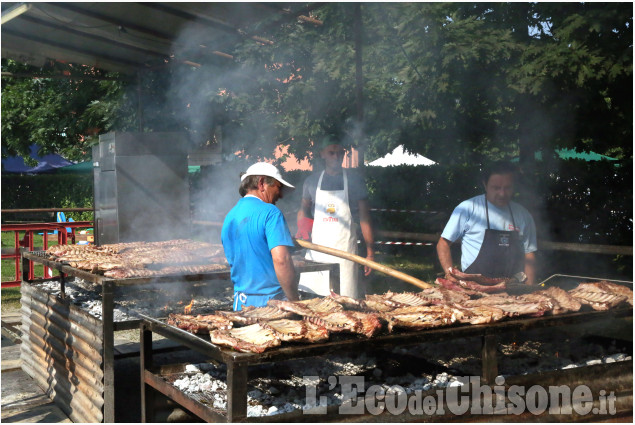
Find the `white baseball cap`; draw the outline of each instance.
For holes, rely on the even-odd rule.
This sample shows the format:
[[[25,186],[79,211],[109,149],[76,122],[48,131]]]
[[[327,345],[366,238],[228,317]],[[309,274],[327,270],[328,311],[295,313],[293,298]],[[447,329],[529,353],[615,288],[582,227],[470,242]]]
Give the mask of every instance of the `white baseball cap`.
[[[281,174],[277,167],[271,164],[264,162],[259,162],[250,166],[245,173],[240,177],[242,182],[246,177],[251,176],[268,176],[274,178],[284,185],[290,188],[294,189],[295,187],[283,179]]]

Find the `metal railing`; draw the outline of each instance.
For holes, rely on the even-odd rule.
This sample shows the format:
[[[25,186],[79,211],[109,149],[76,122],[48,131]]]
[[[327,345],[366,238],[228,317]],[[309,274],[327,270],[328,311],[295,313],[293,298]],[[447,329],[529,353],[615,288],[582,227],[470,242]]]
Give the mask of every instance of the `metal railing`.
[[[3,247],[2,250],[1,260],[14,260],[15,278],[11,281],[1,281],[1,288],[20,286],[21,281],[20,268],[20,248],[25,248],[31,251],[36,250],[35,241],[37,236],[41,233],[42,245],[41,249],[45,250],[49,247],[48,243],[51,236],[60,244],[76,243],[78,236],[76,229],[81,228],[89,228],[93,226],[93,221],[77,221],[75,222],[63,222],[15,224],[2,224],[1,229],[2,232],[14,232],[14,244],[13,248]],[[28,273],[29,279],[34,279],[35,275],[33,263],[30,263]],[[42,278],[52,278],[51,272],[46,266],[43,270]],[[19,236],[23,234],[22,238]]]

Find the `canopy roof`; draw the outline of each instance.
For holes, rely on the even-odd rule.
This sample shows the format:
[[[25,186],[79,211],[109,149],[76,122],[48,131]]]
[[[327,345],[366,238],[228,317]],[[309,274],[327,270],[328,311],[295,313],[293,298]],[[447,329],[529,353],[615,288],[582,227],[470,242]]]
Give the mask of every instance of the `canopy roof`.
[[[246,39],[266,46],[275,42],[266,38],[267,31],[283,23],[298,20],[318,26],[321,22],[309,16],[309,12],[320,5],[309,3],[284,3],[256,2],[252,3],[182,2],[159,3],[149,2],[37,2],[31,3],[1,2],[2,20],[1,30],[2,58],[9,58],[40,66],[50,59],[97,67],[105,70],[133,74],[141,70],[161,67],[174,62],[198,65],[213,62],[233,61],[233,50],[237,43]]]

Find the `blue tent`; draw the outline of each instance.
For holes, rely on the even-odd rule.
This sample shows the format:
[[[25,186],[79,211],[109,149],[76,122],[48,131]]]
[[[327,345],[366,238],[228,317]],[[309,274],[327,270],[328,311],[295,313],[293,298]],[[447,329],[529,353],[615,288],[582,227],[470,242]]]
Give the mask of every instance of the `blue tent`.
[[[46,173],[72,164],[74,163],[56,154],[48,154],[41,157],[37,154],[38,149],[37,145],[31,145],[30,150],[30,157],[38,161],[37,165],[33,167],[27,166],[21,156],[16,156],[2,159],[2,173],[10,173],[33,174]]]

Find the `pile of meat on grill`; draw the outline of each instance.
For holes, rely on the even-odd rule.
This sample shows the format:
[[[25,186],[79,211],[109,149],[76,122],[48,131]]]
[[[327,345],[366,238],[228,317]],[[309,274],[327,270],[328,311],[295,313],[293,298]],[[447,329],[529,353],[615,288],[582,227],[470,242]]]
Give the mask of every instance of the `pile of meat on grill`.
[[[66,263],[72,267],[96,273],[102,273],[107,277],[120,279],[134,277],[149,277],[162,275],[206,273],[228,269],[222,246],[198,241],[182,239],[156,242],[136,242],[100,245],[56,245],[47,249],[47,254],[50,260]]]
[[[168,324],[196,333],[209,334],[212,343],[232,348],[239,351],[260,353],[283,342],[318,342],[327,340],[330,334],[342,332],[357,334],[370,338],[382,332],[391,332],[395,329],[420,330],[458,324],[484,324],[517,317],[538,317],[548,314],[554,315],[577,311],[586,306],[596,310],[606,310],[623,303],[633,304],[633,292],[627,287],[604,281],[584,283],[569,291],[556,287],[541,289],[529,294],[513,296],[503,292],[494,294],[467,289],[449,289],[441,285],[418,292],[395,293],[390,291],[382,295],[366,295],[365,300],[358,300],[332,293],[329,297],[317,298],[295,302],[276,300],[270,300],[267,307],[246,307],[239,311],[217,311],[212,315],[201,316],[169,314]]]

